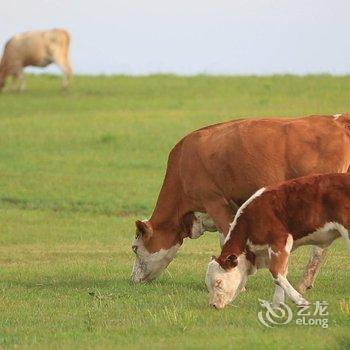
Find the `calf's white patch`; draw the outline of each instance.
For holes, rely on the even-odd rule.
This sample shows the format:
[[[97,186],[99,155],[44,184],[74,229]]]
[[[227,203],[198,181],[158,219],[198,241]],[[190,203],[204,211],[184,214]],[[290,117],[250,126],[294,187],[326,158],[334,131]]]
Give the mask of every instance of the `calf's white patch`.
[[[243,212],[246,207],[255,199],[260,196],[264,192],[266,188],[264,187],[257,191],[245,202],[242,205],[238,210],[235,216],[233,221],[230,226],[229,232],[226,238],[224,243],[226,243],[230,238],[231,233],[234,229],[237,223],[237,221],[240,215],[242,215]]]

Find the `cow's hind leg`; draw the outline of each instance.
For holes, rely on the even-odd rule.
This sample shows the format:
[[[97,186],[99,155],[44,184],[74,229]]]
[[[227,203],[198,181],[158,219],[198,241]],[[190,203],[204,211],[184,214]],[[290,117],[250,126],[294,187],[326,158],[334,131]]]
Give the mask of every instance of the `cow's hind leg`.
[[[297,289],[302,294],[306,292],[306,290],[313,288],[315,280],[322,264],[325,259],[327,250],[316,246],[313,246],[311,250],[309,261],[306,267]]]
[[[23,69],[21,67],[17,67],[16,70],[15,68],[11,74],[12,76],[12,80],[11,89],[13,91],[24,91],[25,89],[25,81]]]
[[[72,78],[72,71],[70,63],[68,59],[68,58],[61,54],[62,55],[55,55],[54,60],[54,61],[59,67],[62,71],[63,75],[63,88],[66,89],[69,87],[70,82]]]
[[[21,91],[25,91],[26,89],[26,83],[25,76],[23,70],[22,70],[19,75],[19,90]]]
[[[273,304],[277,303],[282,301],[283,296],[281,290],[283,290],[292,301],[299,306],[309,304],[293,287],[289,282],[286,277],[287,268],[289,256],[293,245],[293,239],[291,234],[282,237],[280,241],[275,243],[270,249],[271,256],[269,269],[277,286],[278,286],[282,289],[276,289],[274,297]]]
[[[11,91],[14,92],[15,92],[19,90],[19,75],[18,73],[14,73],[13,75],[12,73]]]

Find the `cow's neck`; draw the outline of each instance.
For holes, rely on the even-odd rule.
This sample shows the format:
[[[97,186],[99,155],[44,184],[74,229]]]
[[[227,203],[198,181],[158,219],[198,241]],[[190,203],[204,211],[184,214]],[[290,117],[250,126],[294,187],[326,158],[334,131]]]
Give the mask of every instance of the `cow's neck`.
[[[166,193],[163,186],[160,194],[154,211],[149,221],[151,223],[154,233],[158,232],[163,234],[175,236],[180,236],[182,229],[182,218],[184,215],[178,191],[176,190],[172,193]]]
[[[150,220],[149,220],[155,233],[165,234],[171,236],[178,236],[180,240],[183,227],[182,220],[187,211],[183,200],[183,192],[179,177],[176,170],[168,166],[168,168],[166,176],[159,195],[157,201],[156,205]]]

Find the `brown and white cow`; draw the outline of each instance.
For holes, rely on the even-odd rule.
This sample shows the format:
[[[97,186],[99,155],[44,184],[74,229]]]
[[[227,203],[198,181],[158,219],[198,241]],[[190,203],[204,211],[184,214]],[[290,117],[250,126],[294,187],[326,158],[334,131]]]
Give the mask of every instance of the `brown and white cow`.
[[[69,51],[70,37],[67,31],[60,29],[54,29],[45,31],[31,31],[16,35],[9,40],[5,46],[2,58],[0,62],[0,90],[4,87],[7,76],[13,76],[13,89],[25,90],[25,82],[23,68],[27,66],[45,67],[52,63],[54,63],[59,66],[63,73],[63,87],[67,89],[72,76],[71,66],[69,60]]]
[[[203,128],[187,135],[174,147],[169,156],[165,178],[153,213],[150,219],[136,222],[137,229],[132,248],[137,255],[132,272],[133,282],[149,281],[159,276],[175,256],[185,237],[197,238],[205,231],[219,231],[223,243],[233,219],[235,210],[249,198],[259,188],[302,176],[316,173],[347,172],[350,164],[350,115],[338,115],[334,116],[312,116],[296,119],[256,119],[232,121]],[[300,289],[304,290],[312,285],[315,274],[324,254],[320,254],[320,250],[313,250],[307,273],[307,278],[302,281]]]
[[[268,267],[276,284],[273,305],[277,306],[284,301],[285,292],[289,298],[298,305],[307,305],[308,303],[292,286],[287,279],[287,268],[290,252],[300,246],[311,244],[324,248],[329,246],[335,239],[342,236],[346,241],[350,254],[350,174],[327,174],[309,176],[287,181],[279,185],[260,189],[240,207],[234,219],[219,258],[213,258],[209,264],[206,276],[206,284],[210,294],[210,305],[220,309],[235,298],[245,285],[248,276],[256,272],[258,268]]]

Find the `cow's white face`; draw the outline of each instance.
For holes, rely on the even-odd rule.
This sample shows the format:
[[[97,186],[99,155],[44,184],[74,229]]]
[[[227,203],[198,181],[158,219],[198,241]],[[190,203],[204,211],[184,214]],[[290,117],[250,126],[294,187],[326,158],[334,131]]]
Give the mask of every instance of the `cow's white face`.
[[[226,270],[220,266],[220,264],[214,259],[209,263],[206,275],[205,282],[210,295],[209,300],[209,305],[219,309],[223,308],[236,297],[245,286],[247,280],[248,272],[247,265],[245,256],[241,255],[237,260],[236,256],[232,262],[230,268]]]
[[[135,261],[133,266],[131,278],[134,283],[148,282],[159,276],[165,269],[175,256],[181,244],[175,244],[168,249],[161,248],[153,253],[149,252],[145,245],[146,242],[149,246],[152,238],[151,228],[146,220],[143,222],[137,222],[138,231],[132,245],[132,249],[136,255]]]

